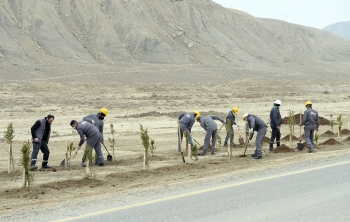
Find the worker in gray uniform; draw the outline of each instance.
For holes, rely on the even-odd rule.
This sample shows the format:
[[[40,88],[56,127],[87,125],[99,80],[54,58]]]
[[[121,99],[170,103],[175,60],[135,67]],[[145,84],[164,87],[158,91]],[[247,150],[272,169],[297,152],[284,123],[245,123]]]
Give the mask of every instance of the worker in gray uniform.
[[[87,145],[92,149],[93,147],[96,153],[96,165],[99,166],[105,166],[105,163],[103,155],[101,149],[100,138],[101,140],[101,135],[97,127],[90,123],[86,121],[82,121],[78,122],[75,120],[71,120],[70,124],[73,129],[77,130],[80,136],[80,141],[77,147],[77,150],[79,150],[85,141],[84,135],[86,138]],[[86,160],[86,155],[84,152],[84,155],[85,159],[82,160],[81,166],[86,167],[85,160]]]
[[[203,150],[198,153],[198,155],[205,155],[207,151],[209,146],[210,140],[212,137],[212,145],[211,154],[213,155],[217,154],[215,152],[215,146],[217,138],[217,134],[218,128],[217,130],[217,125],[214,120],[218,120],[224,124],[225,124],[225,121],[221,118],[219,116],[213,115],[203,116],[205,117],[197,116],[196,118],[197,122],[199,122],[201,127],[206,130],[206,135],[204,141]]]
[[[251,154],[252,157],[256,159],[262,159],[262,141],[267,131],[267,126],[265,122],[261,119],[253,115],[246,113],[243,116],[243,120],[247,122],[250,130],[249,131],[250,135],[249,140],[253,140],[252,139],[254,135],[254,131],[257,131],[256,142],[255,141],[256,149],[254,153],[255,154]]]
[[[318,131],[319,125],[319,119],[318,112],[312,108],[312,102],[308,101],[305,104],[306,109],[304,112],[302,122],[300,125],[300,126],[304,125],[304,135],[308,150],[309,153],[313,152],[314,148],[314,132],[315,130]]]
[[[182,141],[184,133],[187,132],[188,132],[188,142],[191,146],[191,150],[193,148],[193,144],[192,140],[191,131],[193,125],[195,121],[196,116],[200,116],[200,112],[198,111],[194,111],[194,113],[181,113],[178,118],[179,122],[179,126],[180,134],[178,131],[178,152],[181,152],[181,145],[180,145]]]
[[[270,112],[270,126],[272,130],[269,149],[270,152],[274,150],[273,146],[275,138],[276,140],[277,147],[280,146],[280,142],[281,134],[280,129],[282,122],[282,120],[279,109],[281,105],[281,101],[280,100],[276,100]]]
[[[233,125],[236,125],[238,128],[239,126],[236,122],[236,115],[237,115],[239,110],[238,107],[233,107],[232,110],[229,111],[227,116],[226,119],[226,123],[230,122],[230,126],[225,126],[230,128],[225,130],[227,131],[226,137],[224,143],[224,147],[228,147],[228,141],[230,138],[230,144],[235,145],[234,142],[234,134]],[[230,134],[229,132],[231,132],[231,136]]]
[[[105,144],[104,143],[104,137],[103,133],[104,123],[104,118],[108,115],[108,111],[106,108],[102,108],[97,114],[89,114],[89,115],[84,117],[82,121],[86,121],[92,124],[96,127],[97,127],[101,135],[100,139],[101,143]],[[84,161],[86,158],[86,154],[84,151],[84,153],[81,164],[83,166],[85,166],[85,162]]]

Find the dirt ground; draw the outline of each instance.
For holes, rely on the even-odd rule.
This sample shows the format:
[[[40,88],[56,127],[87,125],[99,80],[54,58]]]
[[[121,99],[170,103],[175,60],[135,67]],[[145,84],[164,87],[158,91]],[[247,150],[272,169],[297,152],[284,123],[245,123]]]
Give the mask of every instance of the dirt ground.
[[[305,150],[300,152],[296,148],[298,140],[291,145],[288,141],[281,141],[287,146],[294,148],[295,152],[285,153],[268,153],[268,143],[263,144],[263,160],[252,159],[249,155],[244,159],[237,156],[244,153],[244,146],[234,147],[232,160],[228,158],[227,151],[219,143],[217,156],[199,156],[199,160],[195,163],[185,156],[186,164],[183,164],[181,156],[177,151],[177,127],[176,118],[180,112],[198,110],[204,114],[215,114],[225,118],[228,111],[234,106],[240,107],[238,119],[240,130],[234,127],[236,145],[239,136],[244,134],[242,115],[246,112],[256,115],[268,122],[270,109],[277,98],[282,101],[281,111],[282,117],[287,117],[289,108],[297,113],[304,110],[303,105],[306,100],[311,100],[321,116],[329,120],[332,113],[334,119],[342,113],[344,123],[343,128],[348,128],[350,102],[349,97],[350,83],[330,82],[319,83],[284,81],[279,82],[248,80],[220,84],[208,83],[196,84],[176,82],[158,81],[154,83],[135,83],[123,84],[110,82],[101,84],[85,83],[38,82],[18,84],[2,82],[0,89],[2,108],[0,112],[0,128],[3,133],[10,122],[14,123],[15,135],[14,149],[15,163],[15,173],[7,174],[8,145],[1,141],[0,160],[0,191],[1,213],[25,209],[29,206],[45,203],[53,205],[58,202],[90,196],[93,198],[110,192],[117,193],[126,193],[138,189],[168,185],[178,182],[212,177],[233,172],[237,175],[251,172],[257,169],[277,168],[283,165],[312,159],[327,158],[349,152],[349,142],[342,141],[349,136],[344,134],[340,144],[332,145],[320,145],[315,153],[309,154]],[[68,125],[72,119],[81,120],[85,115],[98,112],[101,107],[109,108],[109,114],[105,119],[105,143],[111,153],[107,138],[111,138],[110,123],[115,125],[117,145],[115,152],[116,158],[113,162],[107,162],[106,167],[93,167],[96,179],[83,179],[85,170],[79,165],[82,155],[81,150],[67,168],[58,166],[64,157],[67,142],[72,141],[76,146],[80,136]],[[42,118],[48,114],[53,114],[56,118],[52,125],[52,134],[49,145],[51,151],[49,163],[56,170],[39,170],[34,172],[34,186],[29,190],[22,187],[22,171],[19,162],[22,143],[30,139],[30,128],[38,118]],[[150,137],[155,140],[156,151],[150,162],[149,170],[143,170],[143,150],[139,133],[139,123],[148,128]],[[202,145],[205,132],[196,122],[193,128],[193,137]],[[335,136],[321,135],[332,128],[328,125],[324,125],[320,127],[318,144],[320,144]],[[287,125],[282,125],[282,138],[286,136],[289,130]],[[253,143],[248,146],[247,155],[255,150]],[[219,133],[221,138],[226,137],[224,127]],[[295,126],[295,136],[299,139],[299,127]],[[42,154],[38,153],[39,165],[41,164]],[[270,138],[270,128],[266,136]],[[103,148],[105,159],[107,154]]]

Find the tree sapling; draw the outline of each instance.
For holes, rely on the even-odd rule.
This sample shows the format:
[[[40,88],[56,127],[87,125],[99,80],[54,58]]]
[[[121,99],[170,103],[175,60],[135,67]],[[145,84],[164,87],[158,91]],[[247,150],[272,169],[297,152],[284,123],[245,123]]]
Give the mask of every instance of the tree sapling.
[[[26,143],[25,141],[21,149],[21,157],[20,161],[21,165],[23,168],[23,187],[27,187],[27,184],[29,188],[30,188],[34,181],[34,175],[30,173],[31,152],[31,145],[30,141],[27,141]]]
[[[112,149],[112,155],[114,161],[115,159],[115,153],[116,141],[114,135],[115,134],[114,125],[112,124],[110,124],[110,127],[112,138],[108,138],[109,144],[110,142],[110,146]]]
[[[14,171],[14,162],[12,148],[13,141],[14,137],[14,133],[13,124],[11,123],[9,123],[7,127],[7,129],[4,136],[4,140],[8,145],[9,143],[9,150],[8,167],[8,173],[12,173],[10,172]]]

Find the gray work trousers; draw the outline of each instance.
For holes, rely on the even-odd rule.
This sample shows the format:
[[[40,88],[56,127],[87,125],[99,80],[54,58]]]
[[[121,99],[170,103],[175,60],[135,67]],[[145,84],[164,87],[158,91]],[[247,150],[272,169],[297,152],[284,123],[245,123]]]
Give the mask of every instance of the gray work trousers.
[[[31,165],[36,165],[38,154],[40,149],[43,154],[43,159],[42,166],[46,166],[48,162],[50,152],[48,146],[47,142],[46,141],[36,142],[33,141],[33,150],[31,160]]]
[[[255,146],[256,144],[256,149],[254,153],[257,155],[255,156],[262,157],[262,143],[263,139],[265,136],[267,132],[267,127],[262,127],[264,128],[258,129],[256,139]]]
[[[104,164],[105,162],[101,148],[100,139],[102,137],[90,137],[86,139],[86,142],[89,147],[94,148],[94,149],[96,153],[96,165],[100,164]],[[85,151],[82,160],[82,162],[85,162],[87,154]]]
[[[215,146],[217,138],[217,131],[219,130],[215,129],[217,130],[210,131],[206,131],[206,135],[204,141],[203,152],[206,153],[208,149],[210,141],[211,138],[212,140],[212,148],[211,153],[215,153]]]
[[[180,122],[180,131],[181,139],[179,136],[179,132],[178,135],[178,151],[181,152],[181,148],[180,143],[182,142],[183,136],[185,132],[188,132],[188,144],[192,145],[191,146],[191,150],[193,147],[193,145],[191,133],[190,134],[189,130],[186,125]]]
[[[312,126],[312,128],[305,126],[304,129],[304,136],[307,146],[309,150],[313,150],[314,148],[314,130]]]

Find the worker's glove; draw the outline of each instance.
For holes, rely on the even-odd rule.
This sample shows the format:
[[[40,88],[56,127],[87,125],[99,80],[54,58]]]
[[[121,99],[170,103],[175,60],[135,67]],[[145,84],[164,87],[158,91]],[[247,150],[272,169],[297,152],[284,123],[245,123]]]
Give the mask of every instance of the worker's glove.
[[[249,134],[253,134],[254,133],[254,129],[252,127],[249,132],[251,133]]]
[[[93,120],[91,120],[92,124],[95,125],[95,121]]]
[[[252,140],[254,134],[252,133],[250,133],[249,141],[250,140]]]

